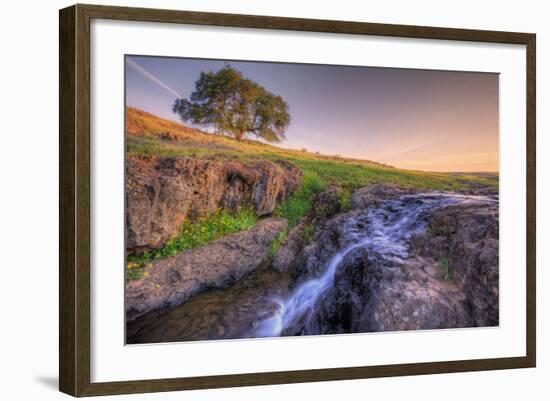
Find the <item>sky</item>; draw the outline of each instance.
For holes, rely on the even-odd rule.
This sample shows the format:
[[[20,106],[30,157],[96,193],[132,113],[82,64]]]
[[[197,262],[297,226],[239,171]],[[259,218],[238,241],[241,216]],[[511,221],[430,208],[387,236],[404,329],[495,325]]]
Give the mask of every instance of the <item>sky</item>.
[[[287,138],[276,146],[375,161],[406,169],[447,172],[499,172],[498,74],[485,73],[405,69],[373,67],[234,61],[136,56],[126,56],[126,104],[170,120],[180,121],[178,116],[172,112],[172,104],[177,97],[189,98],[201,71],[207,70],[216,71],[222,68],[226,62],[273,93],[281,96],[287,101],[292,120],[285,134]]]

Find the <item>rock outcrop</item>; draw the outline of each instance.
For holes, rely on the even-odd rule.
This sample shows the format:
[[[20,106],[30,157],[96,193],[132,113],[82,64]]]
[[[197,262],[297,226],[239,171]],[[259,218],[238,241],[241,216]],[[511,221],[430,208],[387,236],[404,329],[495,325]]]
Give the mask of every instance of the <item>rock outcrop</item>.
[[[232,339],[254,337],[256,328],[274,308],[272,299],[286,296],[291,280],[288,274],[276,272],[269,268],[259,268],[244,277],[233,285],[228,288],[203,292],[174,308],[153,311],[128,322],[126,328],[127,344],[153,343],[179,341]]]
[[[288,272],[295,262],[296,255],[298,255],[303,246],[305,241],[304,234],[307,223],[307,219],[303,218],[289,233],[286,239],[274,256],[271,265],[272,269],[278,272]]]
[[[378,206],[380,202],[390,199],[394,199],[402,195],[414,193],[416,191],[411,188],[405,188],[392,184],[381,183],[358,189],[351,194],[349,203],[352,209],[366,209]]]
[[[200,160],[189,158],[131,156],[127,158],[126,173],[126,246],[129,252],[142,251],[162,246],[168,240],[173,237],[184,220],[210,214],[219,208],[234,210],[244,207],[252,207],[259,216],[271,214],[274,208],[300,186],[302,172],[290,163],[282,160],[274,162],[264,161],[247,164],[237,161]]]
[[[361,246],[348,253],[337,267],[332,286],[321,295],[310,312],[294,321],[283,331],[282,335],[318,334],[433,329],[499,325],[498,300],[498,203],[479,203],[459,200],[457,204],[446,204],[425,215],[416,213],[417,222],[425,227],[410,237],[406,258],[392,252],[383,256],[377,251],[388,247],[374,242],[367,246]],[[380,188],[362,190],[352,196],[352,205],[358,209],[345,213],[340,213],[318,225],[311,240],[295,258],[295,272],[298,286],[303,282],[319,276],[326,270],[327,262],[338,252],[357,241],[356,232],[376,232],[379,228],[372,228],[374,215],[367,210],[377,210],[382,225],[399,227],[406,214],[391,215],[393,209],[420,202],[413,196],[400,203],[386,203],[380,212],[383,199],[393,199],[407,193],[392,187],[389,193]]]
[[[282,231],[287,230],[287,220],[282,218],[265,218],[260,220],[254,228],[227,236],[210,244],[183,252],[173,257],[163,259],[152,262],[146,269],[145,277],[128,282],[126,286],[126,319],[130,321],[148,312],[156,309],[176,306],[186,301],[193,296],[210,289],[225,288],[235,283],[248,273],[267,263],[269,259],[268,252],[270,242]]]
[[[435,211],[428,220],[428,227],[425,234],[413,238],[411,242],[411,252],[436,261],[440,264],[445,264],[450,277],[466,296],[468,307],[472,314],[473,324],[477,326],[496,325],[499,321],[499,242],[498,205],[480,207],[478,204],[451,206]]]
[[[306,332],[335,333],[393,331],[471,327],[476,325],[472,318],[472,312],[468,304],[468,297],[454,282],[445,280],[440,268],[431,260],[420,258],[411,259],[402,266],[388,266],[369,259],[367,251],[361,249],[346,258],[336,276],[334,287],[325,294],[319,304],[319,309],[315,315],[302,330]],[[486,322],[480,326],[492,325]]]
[[[351,198],[351,210],[341,208],[341,191],[337,188],[330,188],[315,199],[312,212],[299,221],[272,259],[269,255],[270,242],[288,227],[285,219],[262,218],[256,228],[226,237],[209,245],[182,253],[172,258],[157,261],[147,268],[148,276],[127,284],[127,330],[129,343],[294,335],[306,335],[494,326],[499,324],[498,295],[498,201],[495,195],[474,195],[430,192],[418,193],[396,187],[380,185],[359,190]]]

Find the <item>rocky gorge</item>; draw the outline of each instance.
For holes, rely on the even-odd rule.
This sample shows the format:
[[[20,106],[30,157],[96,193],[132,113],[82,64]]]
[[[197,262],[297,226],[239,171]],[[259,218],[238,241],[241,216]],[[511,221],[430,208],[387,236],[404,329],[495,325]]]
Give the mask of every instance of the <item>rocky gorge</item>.
[[[341,205],[342,189],[333,185],[317,195],[310,211],[292,228],[285,219],[272,217],[271,212],[300,186],[301,171],[287,161],[263,161],[252,164],[143,156],[129,159],[127,165],[127,242],[130,251],[155,248],[170,238],[184,219],[221,208],[234,209],[250,205],[261,218],[255,227],[223,238],[206,245],[151,263],[146,277],[126,283],[127,342],[137,343],[213,339],[450,328],[498,325],[498,194],[481,189],[467,192],[428,191],[387,184],[364,186],[353,191],[345,208]]]

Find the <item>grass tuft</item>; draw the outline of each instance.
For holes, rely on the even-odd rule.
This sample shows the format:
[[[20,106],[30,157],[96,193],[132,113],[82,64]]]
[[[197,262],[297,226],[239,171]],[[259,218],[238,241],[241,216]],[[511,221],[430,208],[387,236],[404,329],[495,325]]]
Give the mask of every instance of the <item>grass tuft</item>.
[[[275,209],[273,214],[279,217],[283,217],[288,220],[289,228],[293,228],[298,222],[311,208],[314,197],[319,193],[326,188],[326,182],[319,177],[315,171],[304,171],[300,189],[293,194]]]
[[[340,197],[339,201],[340,205],[340,211],[343,212],[349,211],[351,209],[350,202],[351,192],[353,192],[349,189],[344,189],[341,194]]]
[[[444,280],[449,281],[452,279],[453,273],[452,275],[452,270],[447,259],[444,259],[439,262],[439,263],[442,270]]]
[[[302,232],[302,240],[303,244],[308,244],[311,239],[313,235],[314,231],[314,227],[313,224],[309,223],[310,224],[306,224]]]
[[[284,231],[279,232],[277,236],[271,241],[268,250],[268,256],[272,258],[275,256],[282,245],[286,240],[288,236],[288,231],[284,230]]]

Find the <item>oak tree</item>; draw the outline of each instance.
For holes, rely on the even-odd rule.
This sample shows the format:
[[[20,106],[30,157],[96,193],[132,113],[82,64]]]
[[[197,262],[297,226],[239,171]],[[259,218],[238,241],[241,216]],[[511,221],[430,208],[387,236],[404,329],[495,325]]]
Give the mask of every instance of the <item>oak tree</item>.
[[[284,134],[291,120],[287,104],[282,97],[272,94],[258,83],[244,77],[242,73],[227,64],[217,72],[203,71],[196,82],[194,90],[188,99],[178,99],[174,102],[173,111],[178,114],[183,121],[192,123],[200,126],[211,127],[219,134],[229,135],[240,140],[248,134],[254,135],[270,142],[278,142],[285,138]]]

